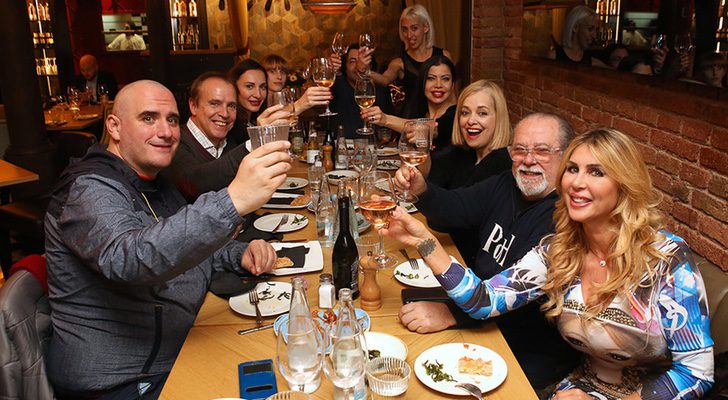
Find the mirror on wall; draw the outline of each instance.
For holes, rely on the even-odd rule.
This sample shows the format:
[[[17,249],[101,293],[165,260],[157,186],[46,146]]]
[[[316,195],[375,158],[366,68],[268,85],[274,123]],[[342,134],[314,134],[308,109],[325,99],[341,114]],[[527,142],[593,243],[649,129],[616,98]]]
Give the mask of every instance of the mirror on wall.
[[[148,37],[148,33],[146,21],[146,13],[120,13],[118,14],[102,14],[102,21],[104,40],[107,51],[141,51],[147,49]]]
[[[724,7],[725,0],[612,0],[564,1],[541,0],[524,0],[523,51],[524,55],[553,59],[566,64],[578,64],[623,71],[629,73],[656,76],[663,80],[685,81],[696,84],[723,88],[727,87],[728,55],[728,7]]]

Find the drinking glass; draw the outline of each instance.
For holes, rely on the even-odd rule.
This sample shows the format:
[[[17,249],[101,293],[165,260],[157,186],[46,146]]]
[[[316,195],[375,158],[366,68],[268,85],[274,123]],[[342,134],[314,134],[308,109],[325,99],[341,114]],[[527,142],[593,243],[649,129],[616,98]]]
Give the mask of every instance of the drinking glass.
[[[288,136],[290,128],[290,125],[264,125],[249,127],[247,129],[251,142],[251,148],[254,150],[261,146],[274,141],[288,141]],[[289,147],[288,152],[289,156],[293,157],[293,153]]]
[[[375,86],[373,80],[367,77],[362,77],[355,82],[355,100],[359,107],[363,109],[367,109],[373,106],[375,102]],[[368,121],[364,119],[364,127],[356,130],[356,133],[362,135],[369,135],[373,134],[373,130],[369,126]]]
[[[424,163],[428,158],[432,141],[432,137],[435,124],[433,119],[421,118],[405,122],[405,130],[400,137],[398,148],[400,158],[411,170]],[[399,200],[407,202],[414,202],[418,200],[418,197],[408,192],[405,188],[401,193]]]
[[[662,34],[656,34],[652,36],[651,45],[652,50],[657,50],[666,47],[666,35]]]
[[[356,171],[362,176],[374,169],[377,163],[377,159],[376,152],[367,145],[361,146],[356,146],[349,162]]]
[[[81,101],[80,96],[80,91],[74,87],[70,87],[66,90],[68,91],[68,96],[69,110],[73,113],[74,117],[78,115],[80,111],[80,105]]]
[[[97,90],[98,92],[98,102],[102,104],[102,105],[106,105],[107,104],[109,99],[108,96],[108,89],[106,85],[104,84],[98,84]]]
[[[343,64],[344,60],[343,58],[346,54],[348,50],[348,45],[346,45],[345,38],[344,34],[340,32],[336,32],[331,44],[331,51],[335,54],[340,55]],[[336,71],[336,75],[340,76],[342,73],[340,69]]]
[[[313,80],[316,85],[331,88],[333,85],[336,78],[335,70],[327,58],[316,58],[312,60],[310,73]],[[320,116],[332,116],[337,114],[330,111],[328,102],[324,113],[320,114]]]
[[[282,324],[277,337],[276,360],[280,373],[286,380],[292,390],[303,392],[306,384],[315,380],[319,375],[322,365],[322,343],[319,337],[318,330],[310,317],[298,315],[292,316]]]
[[[688,33],[683,33],[675,35],[674,44],[674,48],[676,52],[680,55],[684,54],[688,54],[692,51],[693,47],[692,36]]]
[[[396,207],[396,203],[394,197],[394,188],[392,178],[388,172],[374,170],[360,178],[360,186],[361,194],[359,204],[360,209],[363,215],[374,227],[377,231],[388,226],[392,213]],[[383,238],[378,231],[379,239],[379,254],[374,257],[380,268],[388,268],[397,264],[397,258],[385,252]]]
[[[369,49],[374,50],[376,46],[375,42],[375,38],[373,34],[369,33],[359,34],[359,46],[361,50],[365,48]],[[371,72],[369,66],[366,71],[359,75],[368,76]]]
[[[289,88],[285,88],[281,91],[268,91],[267,102],[268,107],[280,104],[284,106],[282,110],[287,111],[291,114],[288,118],[289,125],[293,127],[297,124],[298,118],[295,112],[295,95],[293,91]]]

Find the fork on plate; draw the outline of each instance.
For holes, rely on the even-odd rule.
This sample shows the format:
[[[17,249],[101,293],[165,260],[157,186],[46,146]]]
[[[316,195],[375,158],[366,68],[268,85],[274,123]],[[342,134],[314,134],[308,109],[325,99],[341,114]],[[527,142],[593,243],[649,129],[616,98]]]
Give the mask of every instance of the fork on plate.
[[[402,248],[403,249],[400,249],[401,254],[406,258],[410,265],[412,271],[413,270],[418,270],[419,266],[417,260],[413,258],[409,257],[408,253],[407,253],[406,249]]]
[[[254,289],[249,292],[249,299],[250,303],[254,306],[256,314],[256,324],[260,325],[261,324],[263,323],[263,318],[259,307],[259,303],[260,301],[257,292],[254,287]]]
[[[482,391],[476,386],[470,383],[459,383],[455,385],[455,386],[462,389],[466,391],[470,394],[477,399],[482,400],[483,400],[483,398]]]

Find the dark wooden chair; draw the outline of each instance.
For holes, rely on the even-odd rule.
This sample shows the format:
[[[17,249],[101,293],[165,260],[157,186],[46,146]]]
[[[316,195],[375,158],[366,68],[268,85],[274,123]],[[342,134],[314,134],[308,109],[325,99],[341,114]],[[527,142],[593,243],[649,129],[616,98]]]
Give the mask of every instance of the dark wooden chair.
[[[3,273],[6,275],[12,261],[12,251],[17,247],[28,253],[44,253],[44,228],[43,223],[50,192],[40,197],[13,201],[7,204],[0,205],[0,265],[2,265]],[[58,132],[48,132],[49,138],[56,148],[56,154],[55,161],[58,174],[67,166],[71,158],[78,158],[83,156],[91,145],[96,144],[96,138],[92,133],[77,131],[62,131]]]

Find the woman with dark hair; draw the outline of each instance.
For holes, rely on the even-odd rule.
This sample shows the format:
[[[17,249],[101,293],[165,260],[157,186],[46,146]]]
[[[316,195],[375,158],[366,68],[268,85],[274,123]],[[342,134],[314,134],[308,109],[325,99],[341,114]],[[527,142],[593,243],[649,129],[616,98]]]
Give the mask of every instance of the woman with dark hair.
[[[427,60],[422,66],[418,83],[421,93],[410,100],[412,110],[406,118],[431,118],[437,121],[438,128],[433,141],[436,152],[448,146],[452,134],[456,100],[455,85],[456,75],[455,66],[449,58],[443,55],[436,55]],[[400,133],[404,131],[404,126],[408,119],[385,114],[379,107],[375,106],[368,109],[361,109],[362,119],[367,119],[374,124],[392,129]]]
[[[713,348],[704,283],[687,244],[683,239],[662,229],[658,193],[652,185],[648,169],[636,144],[630,137],[614,129],[594,128],[576,137],[564,152],[556,187],[559,194],[554,215],[555,233],[546,237],[517,263],[487,280],[483,280],[449,256],[424,224],[399,208],[393,214],[389,226],[382,233],[416,248],[454,302],[473,318],[488,319],[507,313],[535,301],[541,301],[541,309],[572,347],[583,353],[583,363],[557,385],[552,399],[656,400],[701,398],[713,384]],[[511,156],[522,158],[528,157],[532,149],[522,149]]]
[[[236,64],[228,73],[230,80],[235,83],[237,90],[238,109],[236,123],[229,134],[240,144],[248,139],[247,126],[267,125],[288,117],[289,113],[282,110],[282,104],[267,108],[263,107],[267,96],[267,77],[265,68],[253,59],[246,59]]]

